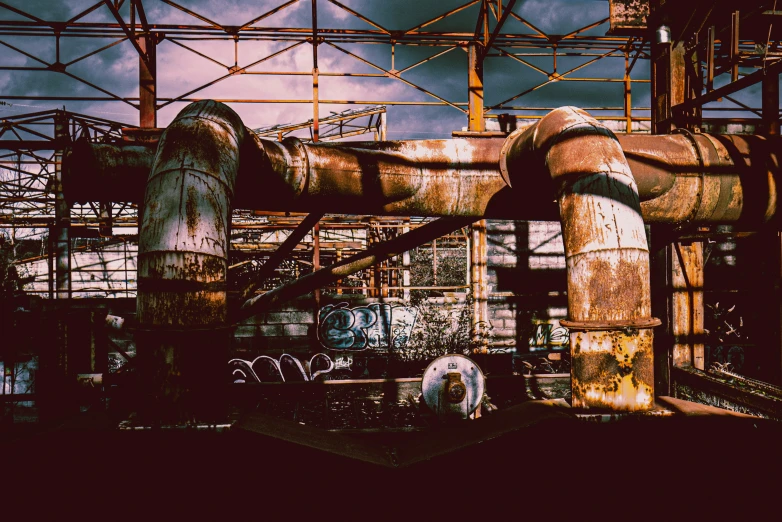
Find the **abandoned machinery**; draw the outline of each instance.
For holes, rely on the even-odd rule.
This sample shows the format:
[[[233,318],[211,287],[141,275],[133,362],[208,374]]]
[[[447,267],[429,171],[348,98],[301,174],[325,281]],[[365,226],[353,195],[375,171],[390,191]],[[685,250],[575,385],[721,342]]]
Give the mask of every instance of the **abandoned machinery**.
[[[228,106],[209,100],[188,105],[162,134],[157,145],[76,143],[65,162],[65,189],[69,201],[143,202],[140,225],[137,311],[139,360],[150,405],[179,409],[214,398],[212,367],[225,362],[230,324],[226,288],[230,211],[234,208],[350,214],[440,216],[440,220],[356,258],[319,271],[244,304],[244,316],[304,293],[479,219],[561,220],[567,267],[568,321],[562,321],[571,331],[573,407],[645,410],[653,407],[653,328],[660,322],[651,316],[649,252],[644,223],[695,224],[738,223],[746,227],[777,226],[778,137],[681,133],[666,135],[616,135],[581,109],[565,107],[552,111],[535,125],[506,137],[332,144],[304,143],[292,137],[279,142],[257,138]]]

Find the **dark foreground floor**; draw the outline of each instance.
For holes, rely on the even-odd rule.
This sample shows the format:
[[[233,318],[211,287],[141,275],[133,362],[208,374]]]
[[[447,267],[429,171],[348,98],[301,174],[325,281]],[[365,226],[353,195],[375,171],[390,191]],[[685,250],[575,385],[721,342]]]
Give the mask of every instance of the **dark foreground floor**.
[[[264,416],[249,417],[230,432],[178,431],[119,431],[99,417],[64,424],[55,429],[35,433],[6,435],[0,446],[4,514],[22,506],[22,517],[36,519],[39,510],[110,520],[132,514],[155,520],[191,518],[216,520],[240,518],[290,520],[309,518],[364,520],[395,518],[467,520],[482,514],[492,519],[523,518],[541,512],[556,520],[684,520],[715,519],[778,520],[782,511],[782,424],[753,419],[715,416],[657,418],[597,424],[534,405],[425,433],[347,437],[322,431],[301,431],[292,423],[275,424]]]

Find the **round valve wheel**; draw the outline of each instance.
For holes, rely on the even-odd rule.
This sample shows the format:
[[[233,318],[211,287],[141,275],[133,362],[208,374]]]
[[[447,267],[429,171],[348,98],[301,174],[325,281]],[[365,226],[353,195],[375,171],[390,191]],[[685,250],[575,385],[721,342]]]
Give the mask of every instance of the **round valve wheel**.
[[[480,405],[485,389],[485,379],[481,370],[475,362],[463,355],[444,355],[431,362],[424,372],[422,379],[422,394],[425,402],[441,419],[454,418],[468,418]]]

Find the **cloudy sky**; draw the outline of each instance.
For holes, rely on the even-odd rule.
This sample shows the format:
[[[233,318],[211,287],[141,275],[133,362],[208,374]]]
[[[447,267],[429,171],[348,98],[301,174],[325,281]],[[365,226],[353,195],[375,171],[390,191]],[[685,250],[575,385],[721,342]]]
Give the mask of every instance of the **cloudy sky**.
[[[165,39],[158,47],[158,97],[175,97],[223,76],[234,62],[233,41],[180,41],[215,61],[207,60]],[[125,42],[68,66],[67,71],[119,96],[137,96],[138,58],[130,42]],[[607,0],[518,0],[514,11],[548,34],[565,34],[608,16]],[[232,76],[192,95],[202,98],[309,99],[313,92],[309,76],[246,75]],[[395,106],[388,109],[389,138],[443,138],[466,125],[466,115],[451,107]],[[463,0],[342,0],[344,4],[391,30],[408,29],[467,2]],[[554,82],[512,103],[532,107],[554,107],[564,105],[587,107],[622,106],[622,83]],[[467,102],[467,54],[458,48],[404,74],[404,78],[452,102]],[[432,97],[392,78],[355,78],[321,77],[320,99],[435,101]],[[0,97],[16,95],[67,96],[103,96],[101,92],[77,80],[52,71],[0,71]],[[489,58],[485,67],[486,104],[495,104],[546,80],[545,75],[509,58]],[[267,0],[180,0],[180,4],[221,25],[242,25],[284,2]],[[305,121],[313,116],[310,104],[231,104],[249,127]],[[94,0],[7,0],[8,4],[48,21],[65,21],[94,4]],[[65,102],[66,109],[133,124],[139,122],[136,109],[122,102]],[[312,47],[305,43],[247,71],[311,71]],[[319,68],[321,72],[376,73],[381,72],[327,45],[319,46]],[[302,0],[257,24],[266,27],[311,27],[311,1]],[[201,24],[205,23],[159,0],[143,0],[149,22],[159,24]],[[1,40],[49,63],[55,62],[54,37],[3,36]],[[318,0],[320,28],[369,28],[365,23],[326,0]],[[292,42],[241,41],[237,60],[241,67],[290,46]],[[60,61],[65,63],[113,41],[100,38],[69,38],[62,41]],[[479,8],[477,4],[426,28],[432,30],[474,31]],[[339,44],[345,49],[386,69],[391,69],[391,53],[388,45]],[[623,58],[608,58],[574,73],[573,77],[622,77]],[[396,46],[395,67],[399,70],[447,48]],[[0,115],[29,112],[63,105],[55,101],[11,100],[12,106],[0,106]],[[0,67],[44,66],[35,60],[5,46],[0,53]],[[633,84],[633,106],[649,107],[649,84]],[[185,104],[174,102],[159,111],[158,126],[165,126]],[[81,20],[86,23],[114,21],[104,5]],[[558,59],[558,71],[563,72],[592,58],[563,56]],[[551,56],[523,58],[544,71],[552,71]],[[505,32],[531,33],[530,29],[512,18],[506,23]],[[633,79],[648,79],[648,62],[640,61],[633,72]],[[321,116],[356,106],[322,104]],[[23,16],[0,7],[1,20],[25,20]],[[606,23],[585,34],[604,35],[608,28]],[[120,11],[128,21],[128,0]],[[753,95],[752,90],[745,95],[752,105]]]

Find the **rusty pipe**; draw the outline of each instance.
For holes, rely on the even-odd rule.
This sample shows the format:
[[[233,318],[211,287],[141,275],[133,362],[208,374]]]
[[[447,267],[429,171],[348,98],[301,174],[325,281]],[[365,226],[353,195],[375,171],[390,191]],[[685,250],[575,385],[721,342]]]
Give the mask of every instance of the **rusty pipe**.
[[[534,189],[512,195],[502,177],[497,159],[504,139],[469,139],[333,144],[305,144],[292,138],[279,143],[250,135],[242,144],[234,207],[247,209],[381,214],[385,213],[442,216],[451,213],[502,219],[558,219],[550,178],[528,175],[522,183]],[[777,185],[782,137],[692,134],[648,135],[634,133],[617,135],[637,184],[644,220],[649,223],[700,224],[733,223],[752,228],[773,220],[777,213]],[[141,201],[144,181],[154,159],[154,147],[139,145],[90,144],[80,141],[65,158],[64,188],[68,201]],[[458,201],[443,200],[448,193],[458,193]]]
[[[228,251],[228,234],[231,204],[239,161],[238,151],[244,137],[244,128],[238,116],[225,105],[206,101],[194,103],[183,109],[162,135],[155,161],[147,181],[139,234],[138,281],[139,288],[137,310],[139,322],[148,326],[181,327],[223,325],[226,319],[225,286]]]
[[[220,384],[212,378],[214,369],[226,361],[228,341],[226,325],[227,314],[226,283],[231,200],[239,167],[239,151],[246,132],[239,117],[226,105],[204,100],[186,106],[161,136],[154,164],[147,180],[139,233],[137,312],[139,327],[137,332],[138,362],[143,381],[145,400],[140,410],[152,421],[210,420],[220,417]]]
[[[304,143],[293,137],[279,142],[252,137],[256,145],[248,153],[256,157],[249,161],[255,173],[240,174],[240,183],[246,188],[240,192],[254,195],[252,204],[270,210],[305,210],[309,212],[337,212],[346,214],[445,216],[483,216],[505,184],[497,174],[497,160],[501,143],[496,140],[466,139],[328,144]]]
[[[503,175],[515,186],[521,185],[524,177],[545,174],[550,178],[559,203],[565,249],[568,289],[568,321],[562,323],[571,329],[572,379],[572,399],[574,407],[589,408],[596,407],[614,410],[647,410],[653,406],[653,384],[652,327],[648,247],[636,183],[618,140],[610,130],[582,110],[572,107],[564,107],[551,112],[530,128],[510,134],[502,150],[500,164]]]

